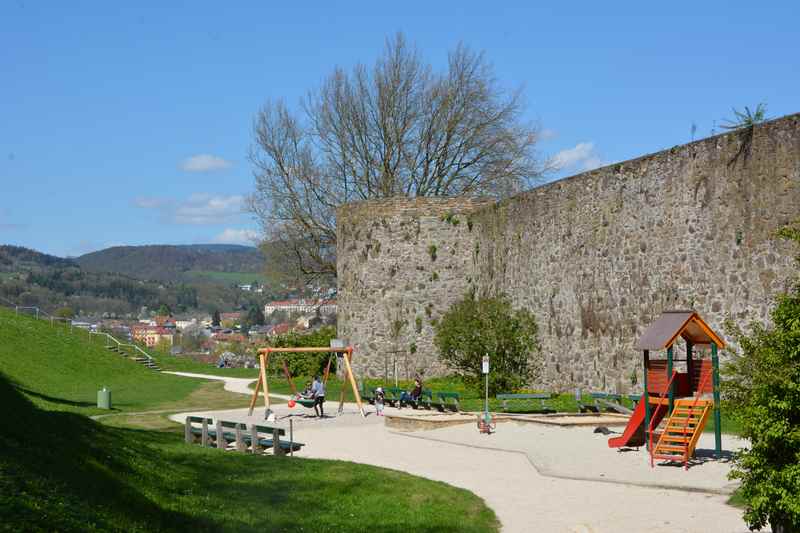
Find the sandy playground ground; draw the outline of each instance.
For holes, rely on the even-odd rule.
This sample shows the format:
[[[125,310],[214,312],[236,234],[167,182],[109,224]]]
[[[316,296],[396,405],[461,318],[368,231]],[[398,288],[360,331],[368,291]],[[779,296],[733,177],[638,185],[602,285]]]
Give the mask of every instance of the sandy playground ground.
[[[313,410],[297,406],[290,410],[284,401],[273,405],[279,425],[287,427],[292,419],[295,440],[306,444],[298,456],[345,460],[399,470],[467,489],[482,497],[498,516],[505,532],[645,532],[747,532],[740,510],[725,504],[735,486],[727,478],[730,451],[743,445],[739,438],[723,435],[723,449],[727,451],[722,460],[713,460],[713,434],[702,435],[697,459],[687,472],[680,466],[659,464],[651,469],[645,449],[620,451],[607,447],[607,436],[593,432],[593,427],[564,427],[511,421],[499,423],[495,434],[482,436],[473,423],[423,431],[398,431],[386,426],[384,418],[375,416],[373,406],[367,406],[367,418],[362,418],[354,404],[345,404],[344,412],[337,417],[338,402],[327,401],[325,419],[313,418]],[[182,423],[188,414],[256,424],[263,422],[263,402],[250,418],[246,409],[176,414],[171,419]],[[220,380],[226,381],[226,389],[244,393],[249,380]],[[414,414],[412,409],[399,410],[386,406],[386,416]]]

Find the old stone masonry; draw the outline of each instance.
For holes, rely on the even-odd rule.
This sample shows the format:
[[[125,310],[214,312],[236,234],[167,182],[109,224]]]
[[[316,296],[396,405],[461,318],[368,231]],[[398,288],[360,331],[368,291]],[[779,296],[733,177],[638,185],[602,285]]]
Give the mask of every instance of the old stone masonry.
[[[337,229],[339,336],[350,340],[356,348],[354,366],[359,375],[394,377],[395,367],[401,378],[419,373],[430,376],[448,372],[438,361],[433,341],[435,323],[450,306],[472,288],[482,294],[507,293],[514,306],[534,312],[540,328],[545,363],[540,385],[557,391],[579,387],[632,393],[640,388],[641,356],[634,343],[645,326],[664,309],[695,309],[720,332],[727,317],[744,327],[752,320],[767,321],[772,297],[793,283],[794,267],[791,245],[774,238],[775,230],[800,217],[800,113],[760,125],[680,146],[557,181],[497,203],[490,199],[388,199],[349,204],[339,208]]]

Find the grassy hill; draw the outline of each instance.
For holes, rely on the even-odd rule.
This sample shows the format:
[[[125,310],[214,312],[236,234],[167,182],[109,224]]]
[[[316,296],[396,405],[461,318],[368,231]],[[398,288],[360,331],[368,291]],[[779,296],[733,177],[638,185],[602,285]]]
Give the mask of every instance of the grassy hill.
[[[112,390],[112,401],[117,411],[143,411],[159,407],[166,402],[173,402],[187,397],[205,382],[152,371],[105,349],[99,336],[89,341],[88,334],[71,334],[61,326],[52,326],[47,322],[20,315],[0,307],[0,370],[13,382],[14,386],[37,406],[49,409],[91,414],[102,412],[95,407],[97,391],[105,385]]]
[[[255,247],[218,244],[220,245],[165,245],[123,246],[113,247],[83,255],[74,260],[83,268],[90,272],[115,272],[139,279],[169,281],[187,281],[186,273],[190,271],[244,273],[259,273],[263,269],[264,259],[260,251]]]
[[[0,530],[19,531],[325,531],[498,531],[496,516],[475,494],[441,483],[379,468],[336,461],[252,456],[183,444],[181,428],[174,424],[168,431],[146,431],[102,425],[82,415],[93,413],[95,389],[102,384],[112,385],[118,405],[129,410],[156,407],[168,399],[178,400],[201,386],[196,380],[156,374],[80,338],[52,329],[47,323],[0,310],[0,472]]]

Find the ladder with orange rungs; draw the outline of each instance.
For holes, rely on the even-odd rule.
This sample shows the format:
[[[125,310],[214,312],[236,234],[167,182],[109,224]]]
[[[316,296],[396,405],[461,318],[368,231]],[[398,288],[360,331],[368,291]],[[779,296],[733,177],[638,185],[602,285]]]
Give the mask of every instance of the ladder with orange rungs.
[[[651,451],[651,467],[654,459],[680,461],[684,463],[684,468],[688,469],[688,461],[693,455],[699,438],[702,433],[713,406],[713,401],[696,399],[677,399],[672,412],[655,447]]]

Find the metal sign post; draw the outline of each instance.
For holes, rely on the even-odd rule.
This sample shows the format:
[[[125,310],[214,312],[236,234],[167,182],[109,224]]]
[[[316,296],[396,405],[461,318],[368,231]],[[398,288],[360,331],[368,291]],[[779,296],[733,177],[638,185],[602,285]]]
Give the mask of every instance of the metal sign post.
[[[485,355],[482,360],[482,372],[485,377],[485,413],[489,413],[488,402],[488,385],[489,363],[489,356]]]
[[[494,427],[489,411],[488,396],[488,386],[489,364],[489,356],[487,355],[482,358],[482,363],[481,370],[485,377],[485,397],[484,412],[482,418],[479,414],[478,421],[478,428],[480,433],[491,434]]]

